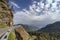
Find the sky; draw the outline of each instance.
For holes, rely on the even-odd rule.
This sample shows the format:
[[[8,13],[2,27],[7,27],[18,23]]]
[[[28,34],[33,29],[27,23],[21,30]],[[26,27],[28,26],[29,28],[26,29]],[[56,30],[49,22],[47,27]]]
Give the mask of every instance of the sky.
[[[31,25],[41,28],[47,25],[48,24],[55,23],[53,22],[60,21],[60,0],[9,0],[9,4],[11,8],[13,6],[14,17],[13,22],[14,20],[14,24],[24,24]]]

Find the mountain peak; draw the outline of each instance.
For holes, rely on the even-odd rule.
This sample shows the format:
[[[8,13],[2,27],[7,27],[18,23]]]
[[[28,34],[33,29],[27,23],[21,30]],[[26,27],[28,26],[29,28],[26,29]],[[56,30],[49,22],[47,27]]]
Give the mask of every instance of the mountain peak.
[[[56,22],[52,24],[48,24],[47,26],[43,28],[38,30],[38,31],[47,32],[56,32],[60,31],[60,21]]]

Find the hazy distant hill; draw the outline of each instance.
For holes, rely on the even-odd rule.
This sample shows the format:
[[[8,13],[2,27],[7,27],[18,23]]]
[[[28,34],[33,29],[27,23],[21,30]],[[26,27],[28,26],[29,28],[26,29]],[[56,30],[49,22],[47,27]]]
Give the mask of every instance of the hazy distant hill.
[[[60,22],[56,22],[52,24],[49,24],[45,27],[43,28],[38,30],[38,31],[47,32],[60,32]]]
[[[21,24],[16,24],[18,25],[14,25],[16,26],[20,25],[24,27],[26,31],[30,32],[31,31],[35,31],[39,28],[31,25]]]

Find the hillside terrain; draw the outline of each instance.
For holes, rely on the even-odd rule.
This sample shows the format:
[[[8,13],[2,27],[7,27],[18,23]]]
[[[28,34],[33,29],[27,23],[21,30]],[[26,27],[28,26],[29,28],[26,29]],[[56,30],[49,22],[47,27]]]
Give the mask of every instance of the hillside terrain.
[[[0,27],[1,29],[0,29],[0,36],[1,36],[0,39],[1,39],[2,36],[5,34],[6,31],[7,33],[10,32],[8,36],[8,38],[7,38],[7,35],[4,37],[7,38],[7,40],[60,40],[60,22],[59,21],[52,24],[48,24],[48,25],[46,25],[44,28],[41,28],[41,29],[37,30],[38,29],[37,27],[31,25],[19,24],[13,26],[13,14],[11,8],[9,8],[8,1],[7,0],[0,0]],[[12,27],[18,27],[13,29]],[[2,36],[1,35],[3,32],[4,34]],[[14,31],[11,31],[11,29]],[[11,27],[11,29],[9,27]],[[4,28],[3,30],[2,28]],[[7,30],[8,29],[8,30]],[[10,29],[10,30],[9,29]]]
[[[18,27],[17,25],[18,28],[15,29],[16,38],[19,40],[32,40],[30,36],[22,26]]]
[[[11,9],[9,8],[7,0],[0,0],[0,28],[4,27],[2,28],[9,26],[9,27],[13,25],[13,14]]]
[[[30,32],[28,32],[31,38],[32,38],[31,40],[60,40],[60,32],[59,29],[60,29],[60,22],[56,22],[52,24],[48,24],[48,25],[46,25],[44,28],[35,31],[30,31]],[[21,30],[19,29],[19,30]],[[20,31],[20,32],[22,32]],[[29,37],[29,36],[27,38]],[[23,26],[22,26],[23,27]],[[26,30],[25,30],[26,31]],[[25,33],[24,33],[25,34]],[[24,38],[25,38],[25,37]]]
[[[16,26],[20,25],[28,32],[32,32],[38,30],[38,27],[32,26],[33,25],[21,24],[15,24],[17,25],[13,25]]]
[[[49,24],[43,28],[38,30],[34,32],[29,32],[29,34],[33,37],[34,37],[35,40],[60,40],[60,22],[56,22],[52,24]]]
[[[49,24],[43,28],[38,30],[38,31],[47,32],[60,32],[60,22],[59,21],[52,24]]]

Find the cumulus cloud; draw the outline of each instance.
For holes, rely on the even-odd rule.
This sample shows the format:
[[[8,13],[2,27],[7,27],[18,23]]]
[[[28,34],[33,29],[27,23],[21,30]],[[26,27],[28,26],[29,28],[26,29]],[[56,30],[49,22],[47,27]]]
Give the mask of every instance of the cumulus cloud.
[[[47,5],[48,4],[51,4],[53,0],[46,0]]]
[[[20,24],[18,23],[23,24],[27,24],[37,26],[41,27],[40,28],[48,24],[52,23],[56,21],[60,21],[59,17],[60,17],[59,13],[60,11],[60,10],[57,9],[57,2],[53,3],[52,4],[52,0],[51,0],[50,4],[48,0],[47,2],[48,2],[45,6],[43,2],[38,2],[34,1],[32,5],[29,6],[29,10],[25,9],[24,9],[21,11],[16,12],[16,14],[14,14],[14,24]],[[49,9],[51,3],[52,5],[51,9],[50,7]],[[55,9],[55,11],[52,11],[52,9]],[[59,1],[60,0],[58,0],[58,1]],[[36,4],[37,4],[37,5],[36,6]],[[48,9],[48,10],[47,11],[47,9]]]
[[[60,1],[60,0],[55,0],[55,2]]]
[[[44,8],[44,3],[40,2],[40,3],[37,4],[42,8]]]

